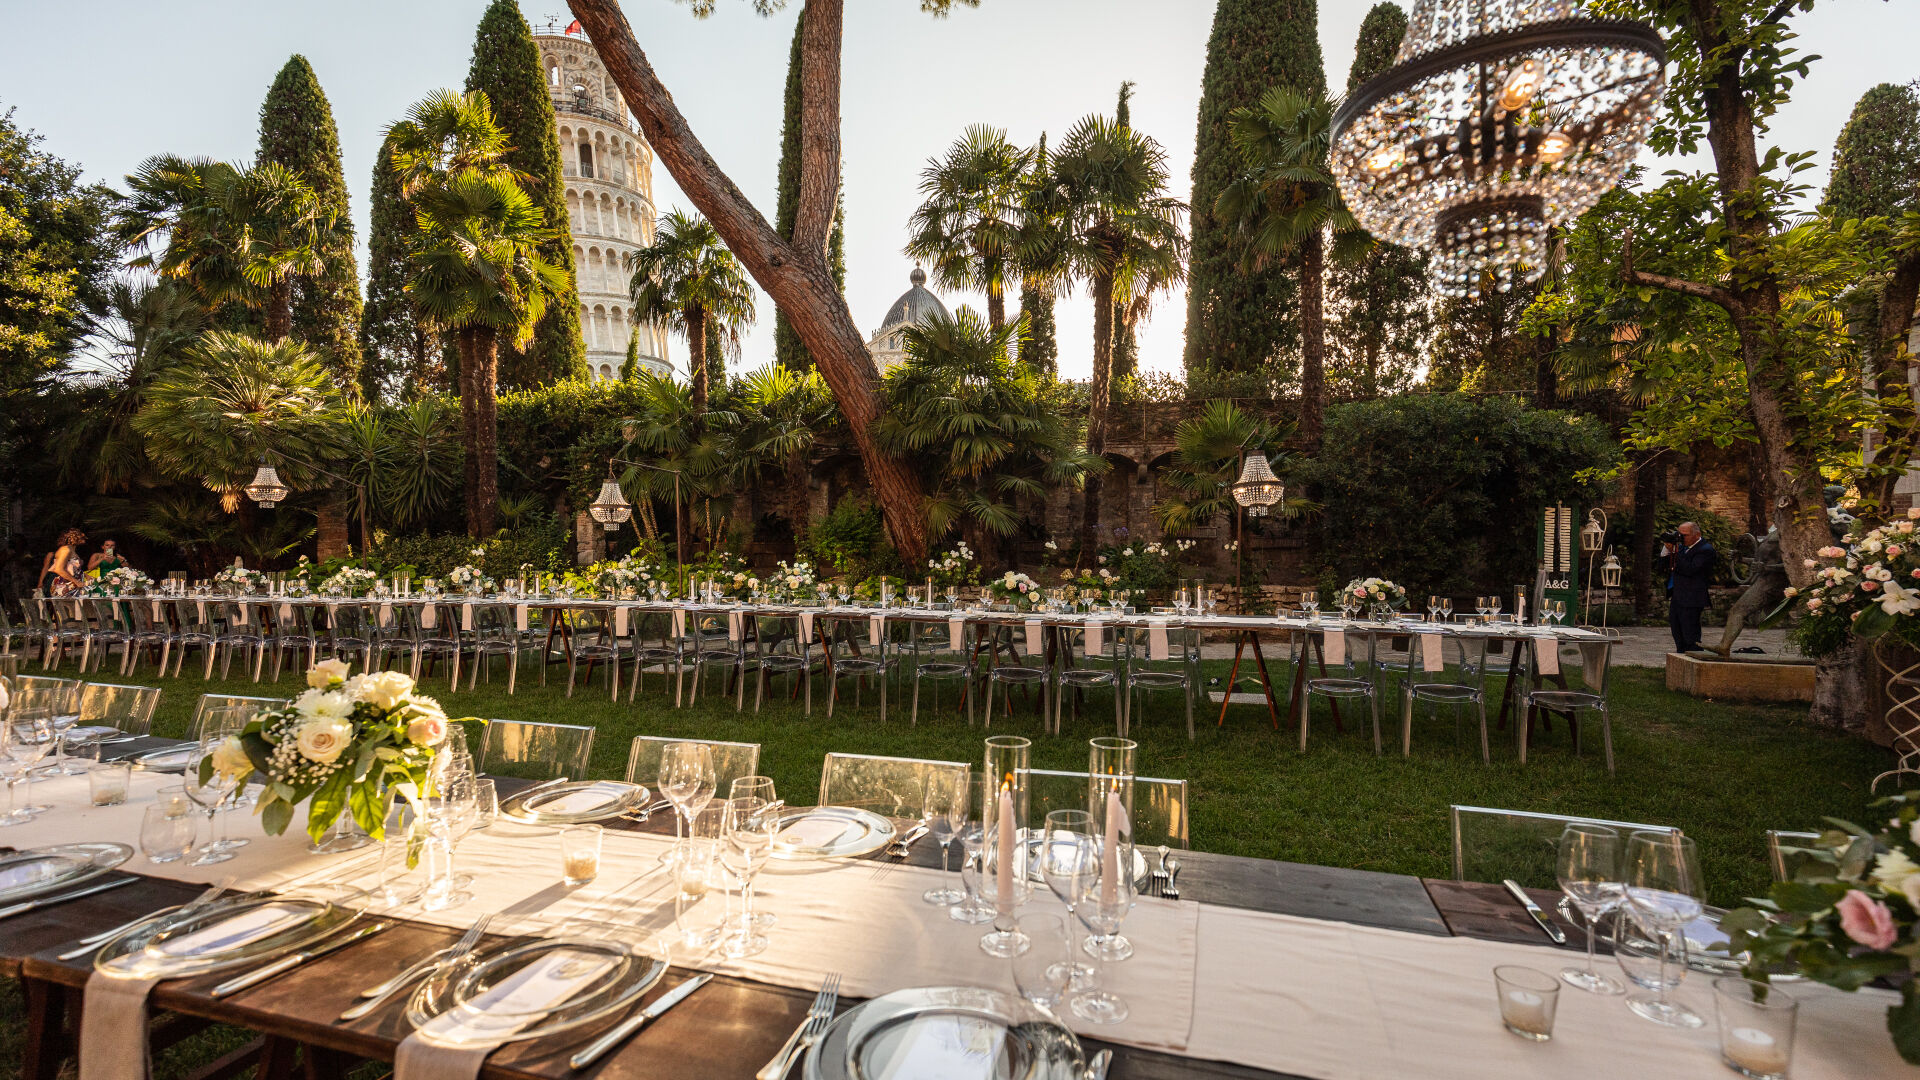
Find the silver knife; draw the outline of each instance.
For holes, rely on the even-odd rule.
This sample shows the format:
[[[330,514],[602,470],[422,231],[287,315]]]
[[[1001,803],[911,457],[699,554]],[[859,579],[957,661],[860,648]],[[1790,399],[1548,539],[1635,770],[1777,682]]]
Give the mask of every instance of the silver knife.
[[[1558,944],[1566,944],[1566,935],[1551,923],[1538,905],[1514,879],[1504,879],[1504,884],[1507,889],[1524,907],[1533,919],[1552,941]]]
[[[0,919],[6,918],[48,906],[83,897],[131,884],[139,878],[127,877],[99,884],[62,895],[42,898],[28,901],[0,909]]]
[[[215,986],[211,992],[212,997],[221,998],[256,985],[303,963],[383,931],[391,926],[391,922],[378,922],[358,929],[350,933],[332,938],[312,947],[294,953]]]
[[[649,1021],[656,1018],[703,985],[713,977],[710,973],[702,973],[685,981],[569,1058],[569,1068],[580,1069],[591,1065],[609,1050],[636,1032]]]

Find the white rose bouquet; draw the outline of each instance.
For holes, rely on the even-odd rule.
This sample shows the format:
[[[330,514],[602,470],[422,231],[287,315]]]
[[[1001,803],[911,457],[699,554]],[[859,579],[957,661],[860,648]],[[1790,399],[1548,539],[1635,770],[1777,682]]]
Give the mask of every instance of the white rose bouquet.
[[[152,587],[152,581],[145,573],[134,568],[125,566],[102,574],[96,570],[83,589],[84,596],[120,596],[144,591]]]
[[[214,575],[213,581],[217,587],[236,594],[245,594],[257,588],[264,579],[263,573],[236,563],[224,568]]]
[[[815,571],[810,563],[802,560],[797,560],[790,564],[784,561],[778,563],[775,572],[770,579],[776,588],[791,594],[798,594],[812,588],[816,582]]]
[[[217,772],[243,780],[258,772],[266,783],[257,804],[265,832],[277,835],[286,831],[300,802],[308,803],[307,833],[318,841],[344,812],[373,838],[380,839],[390,791],[412,801],[433,795],[436,760],[443,753],[451,725],[482,725],[478,718],[449,719],[437,701],[417,693],[410,675],[386,671],[347,677],[347,664],[330,658],[317,664],[306,673],[309,689],[287,706],[257,714],[239,735],[228,739],[200,765],[203,781]]]
[[[1010,571],[988,582],[984,589],[994,602],[1008,604],[1018,609],[1030,609],[1039,605],[1043,598],[1040,586],[1024,573]]]
[[[1363,608],[1381,604],[1397,609],[1405,605],[1407,597],[1404,588],[1389,580],[1377,577],[1369,577],[1352,580],[1344,587],[1342,595],[1355,606]]]
[[[489,593],[497,589],[497,583],[477,566],[470,564],[463,564],[453,568],[448,574],[447,580],[452,587],[458,591],[472,593]]]
[[[928,575],[942,586],[964,586],[974,584],[978,579],[978,571],[973,550],[963,541],[958,541],[953,549],[928,559]]]
[[[370,569],[348,566],[339,569],[320,584],[319,591],[323,594],[353,596],[358,596],[370,591],[380,579],[379,575]]]

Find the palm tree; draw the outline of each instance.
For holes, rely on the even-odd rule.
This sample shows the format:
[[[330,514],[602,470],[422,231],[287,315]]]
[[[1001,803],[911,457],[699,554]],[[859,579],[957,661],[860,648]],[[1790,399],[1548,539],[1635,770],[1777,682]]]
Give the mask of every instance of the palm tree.
[[[1269,89],[1255,107],[1236,109],[1231,116],[1230,136],[1248,171],[1223,190],[1214,209],[1223,220],[1237,222],[1249,267],[1259,267],[1278,255],[1298,251],[1301,261],[1301,432],[1310,448],[1318,448],[1323,434],[1326,399],[1324,305],[1325,232],[1333,230],[1333,260],[1345,263],[1361,259],[1374,244],[1343,204],[1328,164],[1334,103],[1323,96],[1304,94],[1286,86]]]
[[[239,506],[239,491],[263,459],[275,464],[284,480],[297,489],[316,485],[320,478],[306,463],[323,465],[337,454],[336,423],[342,414],[336,381],[309,346],[288,340],[271,343],[232,332],[217,331],[206,333],[184,358],[153,381],[132,427],[146,441],[147,453],[161,473],[220,492],[230,513]]]
[[[803,541],[809,525],[808,486],[808,460],[817,439],[837,421],[839,414],[823,378],[815,371],[800,373],[775,363],[749,373],[739,382],[739,423],[730,435],[734,448],[728,456],[734,460],[737,482],[750,487],[763,467],[779,467],[786,489],[787,515],[796,543]]]
[[[118,236],[138,253],[130,264],[189,284],[211,311],[230,301],[264,312],[267,339],[278,342],[290,334],[293,280],[325,271],[325,251],[336,230],[336,220],[300,174],[274,163],[240,167],[203,158],[184,159],[165,154],[149,159],[128,179],[130,194],[115,225]],[[157,253],[151,249],[164,236],[165,249]]]
[[[1164,151],[1155,140],[1095,114],[1080,121],[1068,133],[1053,158],[1054,179],[1050,197],[1059,221],[1055,255],[1063,271],[1088,282],[1094,305],[1094,351],[1086,443],[1089,452],[1103,456],[1113,374],[1114,316],[1116,298],[1132,302],[1178,282],[1184,272],[1186,241],[1179,222],[1186,205],[1166,193],[1169,181]],[[1084,550],[1093,550],[1100,508],[1100,481],[1097,473],[1088,477],[1081,541]]]
[[[109,365],[94,387],[101,398],[80,413],[75,423],[55,434],[53,449],[65,476],[82,477],[99,492],[124,491],[149,470],[144,441],[131,426],[144,402],[147,390],[162,373],[181,360],[185,350],[196,341],[208,322],[207,312],[183,286],[164,279],[152,285],[117,279],[108,289],[106,318],[100,323]]]
[[[1238,509],[1230,491],[1247,453],[1266,452],[1277,474],[1285,477],[1291,463],[1290,457],[1277,449],[1293,432],[1292,424],[1275,425],[1227,400],[1208,401],[1199,414],[1178,424],[1172,461],[1160,470],[1161,478],[1174,495],[1153,506],[1153,516],[1167,535],[1186,533],[1210,523],[1221,513],[1232,517]],[[1276,509],[1275,513],[1288,517],[1311,505],[1295,497]]]
[[[888,373],[887,388],[890,407],[877,424],[875,434],[884,448],[917,461],[930,494],[926,510],[931,533],[937,537],[960,523],[975,525],[974,541],[1011,535],[1022,521],[1020,501],[1037,502],[1058,485],[1071,483],[1105,465],[1099,457],[1082,449],[1071,426],[1041,395],[1042,376],[1008,358],[1009,347],[1021,331],[1021,322],[995,330],[972,309],[962,306],[952,317],[937,316],[905,332],[908,360]]]
[[[921,176],[922,203],[911,216],[906,254],[931,264],[935,281],[947,287],[982,291],[986,294],[989,326],[996,332],[1005,325],[1005,287],[1013,273],[1021,220],[1023,183],[1031,160],[1031,153],[1008,142],[1005,130],[974,124],[948,150],[945,159],[930,159]]]
[[[412,275],[407,291],[430,330],[454,332],[459,351],[462,412],[465,430],[464,487],[469,535],[483,538],[494,533],[498,510],[497,425],[498,342],[502,333],[518,348],[528,344],[549,303],[567,288],[567,271],[544,258],[541,250],[556,234],[514,174],[498,162],[507,147],[484,94],[443,91],[424,99],[386,133],[393,146],[393,167],[420,223],[408,257]]]
[[[675,208],[660,221],[653,244],[630,253],[627,260],[636,319],[660,320],[681,331],[688,341],[688,372],[695,415],[706,412],[710,380],[721,374],[711,369],[712,341],[729,340],[737,350],[739,330],[755,320],[753,293],[747,274],[707,219]]]
[[[634,502],[650,534],[658,534],[650,519],[652,501],[667,500],[676,508],[676,540],[684,556],[688,528],[680,513],[697,499],[703,504],[704,517],[711,523],[712,502],[724,487],[729,463],[728,442],[719,432],[739,427],[739,417],[731,412],[708,412],[695,406],[693,387],[644,370],[638,374],[634,389],[640,404],[638,411],[618,423],[626,438],[619,455],[642,462],[643,467],[629,466],[619,479],[623,489],[635,492]]]

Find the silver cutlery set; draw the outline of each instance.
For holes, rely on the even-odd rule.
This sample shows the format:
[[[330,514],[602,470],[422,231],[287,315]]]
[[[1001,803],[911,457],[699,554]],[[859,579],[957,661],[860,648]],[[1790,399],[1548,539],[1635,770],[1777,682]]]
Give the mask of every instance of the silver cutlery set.
[[[1146,891],[1147,895],[1176,900],[1180,899],[1180,893],[1177,887],[1177,876],[1181,868],[1180,860],[1176,857],[1170,858],[1170,849],[1165,845],[1159,845],[1157,850],[1158,864],[1150,870]]]
[[[757,1080],[783,1080],[795,1060],[809,1049],[825,1031],[835,1014],[841,977],[838,973],[831,973],[824,978],[805,1019],[794,1031],[773,1058],[755,1074]]]

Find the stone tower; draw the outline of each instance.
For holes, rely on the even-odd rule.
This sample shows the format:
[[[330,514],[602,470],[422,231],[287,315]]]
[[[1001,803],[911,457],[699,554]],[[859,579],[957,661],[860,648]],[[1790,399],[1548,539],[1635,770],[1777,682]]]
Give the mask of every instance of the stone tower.
[[[618,378],[636,329],[640,367],[665,375],[674,372],[666,350],[667,336],[662,327],[633,319],[626,254],[654,241],[656,218],[652,184],[652,152],[594,49],[576,21],[561,29],[556,18],[533,30],[554,104],[581,307],[580,318],[590,373],[594,379]]]

